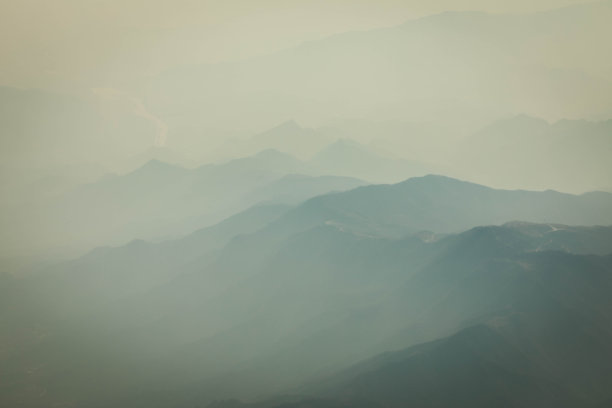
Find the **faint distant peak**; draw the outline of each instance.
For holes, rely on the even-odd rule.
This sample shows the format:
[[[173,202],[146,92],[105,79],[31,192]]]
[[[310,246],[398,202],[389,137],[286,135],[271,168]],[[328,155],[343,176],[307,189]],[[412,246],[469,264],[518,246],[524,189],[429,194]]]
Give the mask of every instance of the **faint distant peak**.
[[[327,145],[314,156],[313,160],[318,161],[329,161],[336,162],[349,159],[353,160],[357,159],[370,160],[378,157],[364,146],[354,141],[342,138]]]
[[[156,158],[153,158],[146,162],[141,168],[158,168],[173,167],[177,167],[173,165]]]
[[[287,132],[291,132],[300,131],[304,129],[294,120],[292,119],[284,122],[266,131],[262,132],[264,134],[268,133]]]
[[[287,142],[287,140],[300,139],[311,135],[312,130],[301,127],[295,120],[289,120],[256,135],[251,139],[265,146],[273,146]]]
[[[287,160],[287,159],[292,160],[297,160],[295,157],[287,153],[285,153],[273,148],[269,148],[256,153],[253,157],[263,160],[276,160],[280,159]]]
[[[466,187],[489,190],[490,188],[482,185],[461,180],[446,176],[434,174],[430,174],[420,177],[413,177],[399,183],[396,185],[405,187],[418,186],[443,187]]]
[[[165,162],[158,159],[154,158],[149,160],[143,165],[132,172],[132,174],[136,173],[153,172],[182,171],[186,169],[179,166]]]
[[[428,174],[423,176],[410,178],[398,184],[414,182],[433,182],[454,183],[464,183],[466,182],[451,177],[442,175],[434,174]]]

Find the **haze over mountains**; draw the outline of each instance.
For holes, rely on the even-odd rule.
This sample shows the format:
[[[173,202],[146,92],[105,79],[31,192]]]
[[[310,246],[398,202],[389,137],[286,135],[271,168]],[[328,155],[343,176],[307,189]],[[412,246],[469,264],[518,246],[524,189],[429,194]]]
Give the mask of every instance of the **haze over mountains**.
[[[608,159],[612,153],[610,139],[612,132],[612,120],[593,122],[582,120],[563,120],[551,123],[532,117],[518,116],[511,119],[495,122],[472,135],[455,155],[457,166],[472,174],[471,178],[487,184],[512,185],[517,177],[525,181],[526,187],[534,189],[554,188],[576,190],[581,188],[585,190],[602,189],[610,190]]]
[[[119,176],[108,175],[90,184],[79,186],[77,179],[60,181],[58,187],[49,189],[48,182],[25,185],[14,180],[5,184],[6,194],[13,197],[4,202],[4,246],[10,251],[36,250],[42,254],[74,254],[103,244],[118,244],[136,238],[157,239],[189,232],[212,223],[259,202],[274,200],[293,203],[324,192],[347,189],[368,182],[397,182],[410,177],[433,173],[454,174],[500,187],[515,188],[523,185],[529,188],[557,187],[571,191],[584,191],[609,186],[610,122],[564,121],[551,124],[538,119],[521,116],[495,122],[460,142],[450,142],[437,151],[448,158],[442,164],[426,152],[411,151],[406,155],[422,159],[395,157],[379,147],[383,143],[401,153],[402,144],[376,136],[363,143],[344,138],[333,139],[342,132],[304,128],[290,121],[238,144],[227,142],[228,150],[238,145],[246,153],[254,152],[252,156],[187,169],[152,159],[140,168]],[[310,183],[310,187],[284,185],[294,191],[274,191],[274,185],[268,185],[288,174],[300,174],[315,177],[312,181],[302,178],[293,179],[299,184]],[[136,165],[150,156],[168,158],[168,150],[157,149],[131,158]],[[79,171],[77,177],[94,179],[105,167],[97,167],[95,171]],[[62,164],[55,167],[59,172],[74,174],[77,165]],[[290,156],[301,151],[303,160]],[[38,134],[25,132],[25,138]],[[16,192],[15,185],[21,185],[21,192]],[[35,137],[28,143],[37,143]]]
[[[321,171],[286,154],[273,150],[265,150],[253,156],[217,165],[204,165],[192,170],[164,163],[154,159],[134,171],[122,176],[109,176],[97,182],[83,185],[51,198],[41,199],[19,209],[15,209],[6,220],[7,225],[18,224],[23,237],[5,234],[5,245],[13,244],[18,250],[25,245],[30,250],[81,251],[105,244],[117,244],[136,238],[158,239],[191,232],[199,227],[211,224],[259,202],[296,203],[312,196],[331,191],[348,189],[366,183],[355,178],[318,175]],[[287,176],[300,173],[304,176],[293,176],[288,184]]]
[[[302,112],[298,119],[319,121],[335,116],[350,118],[424,120],[497,118],[501,115],[524,113],[554,120],[565,118],[597,119],[609,114],[612,108],[610,96],[610,56],[606,49],[612,6],[608,0],[533,14],[497,15],[472,12],[448,12],[407,22],[400,26],[377,30],[347,33],[308,43],[286,51],[241,62],[171,69],[152,80],[146,102],[172,127],[174,117],[184,122],[187,116],[193,124],[228,123],[237,114],[246,122],[264,124],[273,115],[293,116],[294,112]],[[203,107],[208,114],[203,116],[198,113]]]
[[[27,281],[9,281],[8,303],[19,305],[12,299],[29,299],[26,304],[3,311],[3,328],[14,334],[7,339],[20,342],[20,333],[38,326],[39,334],[5,357],[4,365],[12,379],[8,401],[28,401],[32,406],[76,397],[81,405],[164,405],[134,391],[153,383],[165,400],[204,404],[218,398],[245,398],[280,392],[319,396],[358,404],[381,393],[398,407],[414,398],[430,398],[436,387],[482,387],[480,375],[492,382],[483,401],[557,401],[560,386],[572,399],[596,402],[608,397],[605,379],[586,358],[581,367],[539,365],[539,361],[559,361],[567,337],[552,334],[559,330],[585,332],[573,341],[595,342],[589,348],[604,368],[610,351],[604,335],[609,328],[610,227],[571,227],[557,223],[610,223],[612,194],[560,195],[559,193],[500,191],[440,177],[416,178],[393,186],[364,187],[314,198],[297,207],[257,207],[212,228],[179,240],[154,245],[138,241],[121,248],[98,250],[80,260],[58,266]],[[468,330],[462,343],[479,351],[473,357],[455,349],[455,336],[441,342],[451,350],[438,352],[437,345],[422,357],[438,363],[440,374],[421,387],[424,397],[387,393],[375,376],[388,376],[386,365],[368,370],[357,391],[348,391],[355,380],[322,380],[326,391],[319,387],[295,388],[380,352],[445,337],[464,327]],[[428,227],[442,232],[519,217],[548,224],[511,223],[499,227],[477,227],[457,236],[418,232]],[[471,383],[455,384],[448,364],[468,357],[475,371],[467,377]],[[79,362],[95,349],[107,375]],[[38,354],[36,374],[17,375],[29,356]],[[82,333],[77,341],[84,350],[61,350],[70,333]],[[27,389],[41,383],[52,395],[26,396]],[[470,207],[461,197],[496,208],[493,213]],[[550,321],[551,331],[546,338],[531,322]],[[510,400],[495,384],[515,383]],[[483,363],[483,341],[498,358]],[[406,376],[423,377],[407,359]],[[582,314],[589,314],[594,329],[582,328]],[[431,199],[448,205],[438,208],[418,205]],[[62,384],[58,389],[43,378],[56,378]],[[475,392],[463,389],[466,405]],[[69,387],[88,388],[77,397]],[[525,362],[515,361],[513,353],[522,353]],[[469,330],[467,328],[481,323],[489,326]],[[558,212],[545,211],[555,202]]]
[[[450,11],[443,1],[286,2],[229,0],[222,3],[156,0],[143,5],[61,0],[52,7],[37,0],[7,7],[0,16],[11,44],[0,42],[0,318],[0,407],[253,408],[419,407],[602,408],[612,403],[612,103],[612,1],[496,4],[462,0]],[[243,59],[204,55],[211,50]]]

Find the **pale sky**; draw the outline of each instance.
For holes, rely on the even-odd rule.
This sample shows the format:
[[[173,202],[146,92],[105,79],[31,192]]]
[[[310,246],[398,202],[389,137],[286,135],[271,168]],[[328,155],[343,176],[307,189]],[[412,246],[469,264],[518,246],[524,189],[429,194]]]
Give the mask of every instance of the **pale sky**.
[[[74,90],[96,87],[137,88],[144,77],[178,65],[194,63],[207,63],[248,58],[255,55],[270,53],[307,41],[342,32],[392,26],[411,19],[448,10],[474,10],[495,13],[516,13],[557,8],[586,1],[582,0],[465,0],[461,1],[439,0],[149,0],[0,0],[0,85]]]

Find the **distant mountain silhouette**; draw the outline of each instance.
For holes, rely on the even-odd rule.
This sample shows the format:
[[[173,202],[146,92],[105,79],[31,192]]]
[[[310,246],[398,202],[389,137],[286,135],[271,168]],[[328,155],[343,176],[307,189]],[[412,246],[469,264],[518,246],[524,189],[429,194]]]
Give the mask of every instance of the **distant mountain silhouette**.
[[[174,25],[175,17],[197,21],[181,11],[132,31],[142,13],[112,13],[116,37],[102,39],[106,46],[130,38],[121,50],[103,47],[106,55],[93,55],[90,47],[69,51],[70,57],[84,52],[75,71],[66,65],[45,73],[39,82],[69,93],[0,87],[0,407],[155,408],[599,408],[612,406],[612,47],[612,0],[602,0],[545,11],[517,14],[450,11],[415,19],[392,27],[340,33],[266,55],[212,64],[180,66],[179,59],[159,60],[159,49],[198,42],[203,27]],[[112,61],[62,84],[63,71],[84,72],[79,65],[127,51],[151,66],[133,81],[119,71],[132,68]],[[233,53],[206,40],[187,60],[195,61],[205,48],[219,52],[204,57],[215,59]],[[225,27],[247,34],[254,5]],[[100,86],[119,86],[132,91],[81,86],[103,73]],[[29,67],[17,76],[26,81],[42,67]],[[271,17],[282,24],[286,9],[278,12]],[[10,43],[11,51],[22,52],[18,43]],[[319,29],[333,29],[327,18]]]
[[[10,221],[22,223],[24,232],[36,227],[38,245],[46,249],[64,247],[81,250],[104,244],[116,245],[137,238],[147,239],[179,236],[203,226],[210,225],[262,201],[272,201],[278,198],[273,183],[288,174],[312,173],[308,165],[287,154],[269,149],[252,156],[218,164],[204,165],[192,170],[172,165],[153,159],[141,167],[125,175],[108,177],[97,182],[81,186],[48,201],[34,203],[31,208],[22,208],[22,217]],[[293,193],[289,200],[293,203],[330,191],[349,189],[364,183],[348,178],[338,178],[331,184],[331,179],[317,178],[308,183],[302,182],[293,184]],[[46,225],[31,225],[32,213],[37,214]],[[75,235],[79,237],[78,241],[72,240]],[[301,193],[301,185],[306,189]],[[30,247],[37,242],[29,242]]]
[[[261,126],[288,118],[325,120],[331,116],[376,120],[395,119],[427,121],[460,116],[492,119],[518,112],[524,112],[554,120],[562,118],[594,117],[612,108],[610,74],[600,67],[609,65],[604,52],[612,8],[608,0],[548,11],[528,14],[491,14],[472,12],[447,12],[409,21],[399,26],[376,30],[345,33],[314,41],[280,52],[243,61],[211,65],[180,67],[153,78],[148,101],[153,108],[170,116],[180,112],[188,122],[202,123],[200,106],[205,106],[211,122],[240,118],[241,122]],[[563,53],[545,51],[558,48],[559,41],[563,42]]]
[[[296,174],[290,174],[253,191],[246,196],[249,202],[264,202],[266,201],[279,202],[290,204],[298,204],[309,198],[330,192],[343,191],[368,184],[366,182],[352,177],[330,176],[321,176],[315,177]]]
[[[353,141],[345,139],[339,139],[316,154],[311,162],[314,166],[324,173],[350,176],[378,182],[400,181],[410,177],[421,176],[431,171],[431,167],[421,163],[400,159],[392,159],[373,152],[365,146]]]
[[[216,153],[222,156],[242,156],[254,154],[262,150],[271,148],[285,153],[290,154],[303,160],[308,160],[316,153],[334,140],[332,129],[315,129],[300,126],[295,120],[289,120],[246,139],[235,140],[229,140],[224,143],[218,148]]]
[[[612,225],[612,193],[583,194],[579,196],[550,191],[496,190],[487,187],[442,176],[430,175],[424,177],[412,178],[394,185],[375,185],[362,187],[342,193],[313,198],[285,216],[285,226],[277,228],[304,228],[325,222],[335,223],[355,232],[398,236],[423,230],[439,232],[457,232],[477,225],[490,224],[499,224],[514,220],[581,225]]]
[[[493,182],[500,186],[517,185],[517,180],[522,180],[521,185],[533,188],[556,188],[574,191],[587,191],[597,189],[611,190],[612,186],[607,176],[608,170],[608,157],[612,154],[611,147],[612,121],[593,122],[582,120],[563,120],[550,124],[543,120],[523,115],[491,124],[470,138],[457,150],[454,161],[456,166],[486,184]]]

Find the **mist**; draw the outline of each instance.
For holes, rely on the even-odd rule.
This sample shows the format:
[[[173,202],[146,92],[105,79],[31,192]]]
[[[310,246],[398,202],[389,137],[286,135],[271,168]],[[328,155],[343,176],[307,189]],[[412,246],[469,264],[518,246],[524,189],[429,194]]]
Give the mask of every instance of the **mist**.
[[[29,0],[0,6],[0,370],[0,406],[275,408],[279,407],[605,407],[612,401],[609,369],[612,365],[612,104],[612,1],[335,1],[123,1]]]

